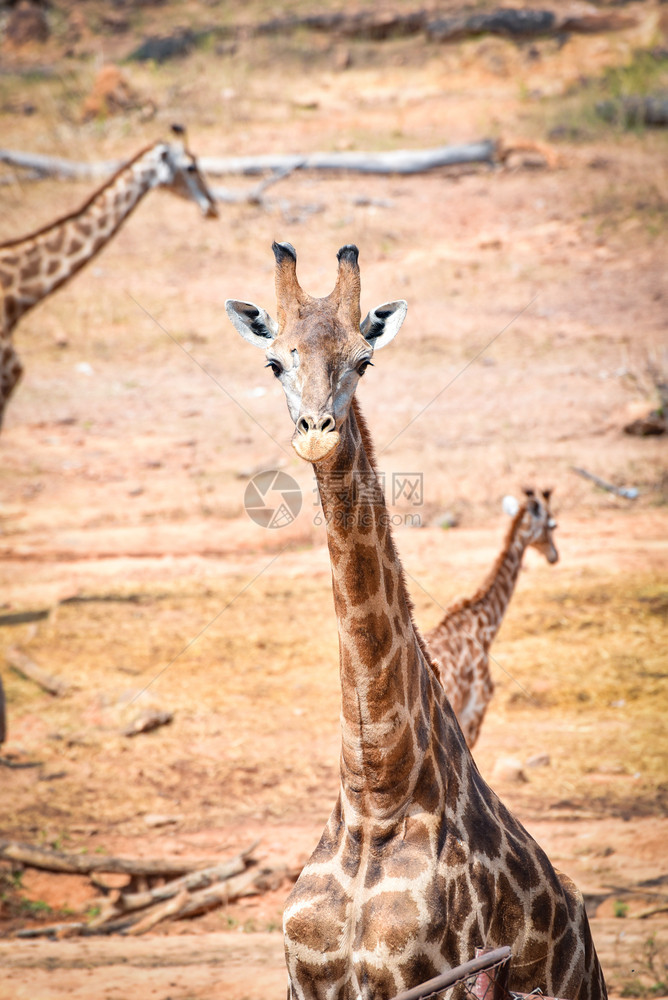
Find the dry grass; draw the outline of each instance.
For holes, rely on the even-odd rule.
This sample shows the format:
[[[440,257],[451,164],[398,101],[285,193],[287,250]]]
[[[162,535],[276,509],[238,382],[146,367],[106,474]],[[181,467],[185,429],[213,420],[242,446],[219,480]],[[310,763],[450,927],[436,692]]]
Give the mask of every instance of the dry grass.
[[[281,578],[279,570],[238,595],[248,581],[232,578],[223,586],[140,594],[135,601],[94,601],[62,605],[26,647],[34,658],[74,684],[78,691],[61,700],[49,699],[10,673],[6,691],[20,730],[14,738],[51,763],[82,765],[90,759],[83,797],[77,780],[53,782],[48,799],[54,809],[72,811],[71,824],[90,822],[93,801],[97,821],[131,822],[132,813],[157,808],[165,796],[173,809],[188,811],[187,828],[247,816],[289,820],[306,812],[325,817],[336,792],[339,698],[336,639],[328,578]],[[629,579],[597,580],[563,590],[555,579],[517,594],[494,651],[497,692],[487,718],[498,737],[500,724],[508,734],[505,749],[526,756],[548,748],[555,767],[532,774],[531,790],[519,800],[537,810],[569,799],[573,807],[636,814],[663,812],[668,804],[665,763],[668,741],[663,720],[668,704],[664,652],[668,633],[666,589],[657,578],[639,575]],[[147,737],[150,753],[135,757],[136,744],[119,735],[120,728],[150,703],[175,710],[174,724]],[[22,800],[7,820],[17,835],[30,836],[25,822],[43,813],[41,804]],[[503,748],[484,745],[477,754],[485,771]]]

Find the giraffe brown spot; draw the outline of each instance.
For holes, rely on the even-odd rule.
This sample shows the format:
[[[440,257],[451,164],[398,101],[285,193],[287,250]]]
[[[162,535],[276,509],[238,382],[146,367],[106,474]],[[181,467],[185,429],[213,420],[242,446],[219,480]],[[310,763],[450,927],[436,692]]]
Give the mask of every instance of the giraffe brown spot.
[[[75,254],[82,249],[84,245],[82,241],[74,238],[70,243],[67,249],[67,254],[71,255]]]
[[[522,952],[522,965],[533,965],[540,966],[543,970],[545,967],[549,948],[548,943],[545,939],[529,936],[525,943]],[[527,977],[532,983],[539,976],[541,970],[538,969],[534,970],[526,970]]]
[[[469,913],[472,907],[471,894],[467,880],[463,875],[459,875],[452,878],[448,884],[447,899],[448,912],[451,914],[465,915]]]
[[[438,975],[441,970],[433,964],[432,960],[427,955],[419,953],[410,957],[410,959],[399,967],[401,972],[406,989],[416,986]]]
[[[522,902],[503,871],[501,871],[498,877],[496,901],[489,927],[489,938],[493,940],[513,942],[518,930],[524,922],[524,913]]]
[[[353,639],[361,663],[368,668],[376,667],[389,657],[393,639],[389,618],[384,612],[377,612],[372,612],[360,618],[354,626],[352,631]]]
[[[13,298],[7,297],[4,300],[4,307],[7,326],[11,329],[16,322],[20,313],[19,303]]]
[[[577,982],[583,970],[576,964],[573,976],[565,983],[564,978],[571,964],[573,956],[579,950],[580,944],[572,927],[569,927],[563,937],[554,948],[551,966],[551,976],[553,983],[560,985],[561,990],[568,990],[568,993],[560,991],[560,995],[576,996]]]
[[[286,910],[301,902],[302,906],[285,921],[285,933],[288,938],[322,953],[338,949],[343,928],[348,918],[349,901],[343,889],[333,875],[312,875],[306,874],[299,878],[286,903]]]
[[[471,955],[475,955],[476,948],[481,947],[485,939],[485,934],[483,929],[480,925],[480,916],[479,912],[476,912],[476,918],[469,928],[467,953]]]
[[[454,920],[448,920],[443,928],[437,926],[433,929],[437,932],[443,932],[440,936],[440,951],[446,961],[453,967],[462,963],[463,958],[459,930]],[[438,939],[438,934],[434,935],[430,934],[430,940],[434,940]]]
[[[466,838],[477,853],[481,853],[492,859],[499,858],[501,854],[502,838],[502,832],[499,824],[494,818],[482,813],[473,800],[469,799],[462,818],[466,834]],[[479,795],[474,798],[479,802]]]
[[[79,234],[86,240],[91,234],[92,230],[92,226],[87,222],[83,220],[79,220],[76,225],[76,229]]]
[[[420,822],[416,838],[415,825],[407,826],[402,835],[394,837],[384,852],[384,872],[386,878],[398,877],[409,881],[418,877],[427,867],[429,857],[424,848],[424,825]]]
[[[391,567],[384,563],[383,566],[383,577],[386,600],[389,607],[393,604],[395,587],[394,572]]]
[[[0,269],[0,285],[4,288],[9,288],[12,283],[13,279],[13,274],[3,269]]]
[[[552,923],[553,913],[553,903],[551,895],[544,889],[532,900],[531,917],[532,923],[536,931],[543,933],[547,933]]]
[[[345,874],[352,878],[356,876],[359,870],[361,858],[361,852],[359,831],[355,833],[346,829],[340,857],[341,868]]]
[[[428,716],[422,711],[418,709],[414,724],[415,741],[419,751],[423,754],[428,749],[430,742],[430,727],[427,720]]]
[[[439,855],[450,869],[465,864],[468,858],[468,854],[462,842],[454,834],[446,837],[443,847]],[[447,826],[443,823],[443,828],[447,830]]]
[[[371,889],[380,883],[384,876],[384,859],[382,847],[380,848],[372,846],[367,860],[364,878],[364,885],[365,889]]]
[[[355,949],[364,948],[371,951],[384,944],[393,955],[404,950],[411,939],[417,936],[419,929],[419,912],[416,902],[408,892],[388,891],[374,896],[362,906],[358,921],[353,945]]]
[[[410,727],[406,725],[391,746],[366,746],[364,753],[364,767],[367,787],[377,796],[388,798],[390,804],[402,801],[408,793],[411,774],[414,763],[413,742]]]
[[[338,801],[335,809],[339,814],[338,821],[332,829],[332,818],[323,832],[319,842],[311,856],[310,862],[315,863],[325,861],[336,855],[341,838],[345,832],[345,826],[340,816],[340,804]]]
[[[323,962],[311,962],[300,960],[297,969],[297,978],[306,994],[321,998],[329,996],[331,983],[344,978],[348,970],[346,959],[327,957]],[[347,987],[343,986],[343,996],[347,997]],[[289,953],[290,943],[286,942],[286,953]]]
[[[352,605],[357,606],[376,594],[380,585],[380,565],[374,546],[358,543],[349,558],[344,577],[347,595]]]
[[[47,266],[47,276],[51,276],[57,271],[58,271],[61,265],[60,260],[56,259],[52,259]]]
[[[480,921],[484,927],[488,927],[491,913],[495,904],[496,888],[496,882],[494,874],[487,865],[477,858],[470,867],[469,872],[470,881],[474,895],[477,901]]]
[[[356,966],[357,977],[364,997],[393,997],[398,991],[398,986],[392,971],[385,966],[377,967],[362,959]],[[352,995],[348,990],[345,994],[346,1000]]]
[[[57,229],[49,239],[47,239],[45,244],[46,248],[49,252],[56,253],[60,252],[63,246],[65,233],[64,228],[61,227]]]
[[[434,766],[432,755],[426,755],[416,785],[413,797],[414,803],[422,808],[428,813],[436,813],[441,801],[441,789]]]
[[[527,891],[540,885],[539,874],[535,863],[525,846],[524,850],[519,849],[516,839],[508,836],[509,848],[506,853],[506,864],[509,874],[514,878],[516,883],[521,890]]]
[[[569,916],[565,905],[561,900],[556,904],[551,933],[552,938],[556,940],[561,937],[569,923]]]
[[[35,259],[22,268],[20,274],[21,281],[28,281],[38,276],[41,268],[41,262],[39,259]]]
[[[402,657],[401,650],[397,650],[388,664],[372,682],[367,698],[367,709],[369,717],[372,722],[378,722],[396,712],[396,706],[403,706],[405,702],[405,690],[404,677],[401,663]]]

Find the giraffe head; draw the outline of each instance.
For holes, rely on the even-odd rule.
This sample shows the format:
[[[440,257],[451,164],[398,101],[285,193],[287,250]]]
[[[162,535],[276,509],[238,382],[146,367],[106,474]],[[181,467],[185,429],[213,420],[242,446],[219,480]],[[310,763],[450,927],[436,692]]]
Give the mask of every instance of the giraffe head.
[[[226,301],[227,313],[234,326],[245,339],[264,350],[267,364],[283,387],[295,428],[292,443],[299,456],[308,461],[317,462],[332,454],[338,443],[359,380],[371,363],[374,351],[390,342],[399,330],[407,311],[407,302],[400,300],[377,306],[360,322],[360,279],[357,246],[347,244],[338,251],[338,275],[334,290],[325,298],[313,298],[301,289],[296,274],[296,252],[290,243],[276,243],[272,247],[276,261],[277,320],[253,303],[231,300]]]
[[[172,128],[175,138],[170,142],[158,142],[154,148],[156,159],[156,183],[180,197],[196,202],[205,217],[218,217],[218,212],[215,200],[207,186],[194,155],[187,149],[184,126],[174,124]]]
[[[559,555],[553,540],[553,531],[558,527],[550,509],[550,500],[552,491],[549,489],[541,491],[540,497],[532,488],[525,488],[524,492],[526,499],[521,508],[517,501],[511,496],[504,498],[504,510],[512,516],[517,516],[520,523],[520,527],[527,544],[536,548],[551,565],[558,561]]]

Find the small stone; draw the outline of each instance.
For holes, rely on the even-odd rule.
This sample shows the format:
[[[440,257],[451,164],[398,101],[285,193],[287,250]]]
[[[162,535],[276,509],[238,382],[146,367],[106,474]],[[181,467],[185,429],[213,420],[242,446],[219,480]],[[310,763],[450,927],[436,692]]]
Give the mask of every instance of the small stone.
[[[525,782],[529,782],[523,768],[522,762],[514,758],[505,757],[497,759],[492,772],[492,780],[495,781],[520,783]]]
[[[549,766],[551,763],[551,759],[548,753],[539,753],[528,758],[525,763],[527,767],[531,767],[532,768]]]
[[[176,824],[181,820],[181,816],[156,814],[146,814],[143,818],[146,825],[152,828],[156,828]]]

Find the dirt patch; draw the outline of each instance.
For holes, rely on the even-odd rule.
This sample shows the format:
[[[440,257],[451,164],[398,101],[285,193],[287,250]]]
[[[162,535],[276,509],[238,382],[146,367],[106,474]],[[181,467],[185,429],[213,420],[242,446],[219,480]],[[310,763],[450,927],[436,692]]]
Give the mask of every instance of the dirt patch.
[[[36,767],[2,769],[4,835],[73,851],[227,857],[260,835],[267,863],[302,864],[320,834],[336,795],[339,751],[337,643],[327,554],[310,471],[293,455],[283,398],[257,353],[238,339],[224,317],[225,297],[249,298],[274,310],[272,238],[288,239],[298,248],[301,283],[315,295],[330,291],[338,247],[350,241],[360,245],[364,308],[401,296],[410,301],[406,326],[362,382],[359,394],[374,437],[419,623],[431,628],[450,599],[473,592],[495,559],[505,530],[500,499],[526,485],[555,487],[560,563],[552,568],[531,552],[494,652],[497,688],[475,755],[485,776],[502,756],[520,760],[529,782],[499,784],[500,794],[588,898],[596,940],[613,995],[656,996],[666,949],[666,917],[638,918],[664,891],[666,821],[668,465],[663,441],[623,435],[629,405],[647,401],[647,359],[661,355],[665,339],[666,165],[664,136],[624,130],[596,119],[593,104],[604,87],[653,86],[662,70],[632,57],[661,30],[653,6],[634,3],[638,26],[628,31],[520,45],[489,38],[441,48],[407,39],[339,47],[306,32],[287,40],[257,40],[218,54],[200,46],[182,62],[128,69],[129,83],[159,108],[150,132],[132,114],[83,126],[78,115],[96,69],[86,47],[101,44],[105,60],[118,58],[159,25],[177,27],[178,5],[142,6],[144,25],[104,31],[101,5],[91,3],[77,29],[55,23],[44,52],[58,61],[59,75],[24,70],[31,53],[14,57],[21,105],[0,86],[3,132],[7,146],[95,160],[130,156],[172,120],[187,120],[195,152],[211,154],[420,147],[492,135],[523,135],[550,142],[559,153],[557,170],[516,159],[501,171],[400,177],[294,174],[273,188],[267,206],[224,205],[219,223],[200,223],[193,206],[153,193],[95,262],[21,322],[15,340],[27,369],[3,428],[0,498],[0,644],[22,646],[42,667],[70,682],[69,694],[55,699],[2,666],[10,722],[5,754]],[[140,941],[0,942],[7,998],[172,996],[282,997],[285,987],[280,922],[288,881],[278,890],[163,929]],[[1,930],[90,913],[95,891],[86,879],[5,871]],[[16,237],[85,201],[92,184],[0,186],[0,240]],[[271,467],[288,471],[302,487],[302,512],[287,529],[262,530],[245,515],[242,496],[252,473]],[[174,712],[172,724],[130,740],[121,731],[149,706]],[[574,464],[640,493],[635,502],[598,490],[571,471]],[[391,494],[395,481],[421,475],[421,504]],[[169,813],[170,825],[152,829],[144,817]]]

